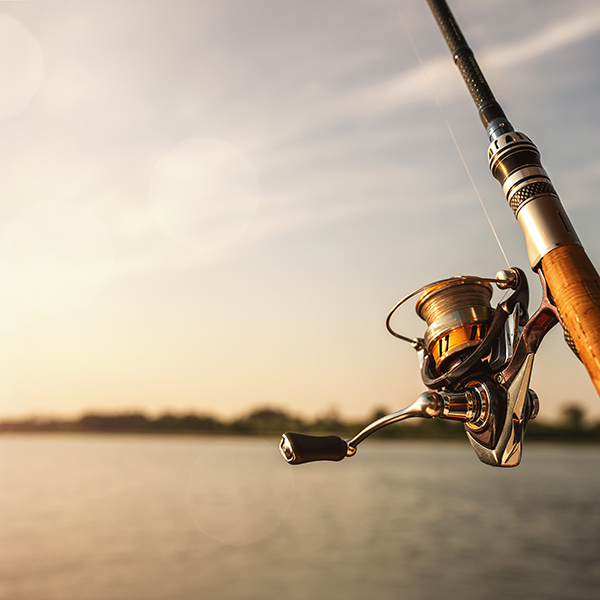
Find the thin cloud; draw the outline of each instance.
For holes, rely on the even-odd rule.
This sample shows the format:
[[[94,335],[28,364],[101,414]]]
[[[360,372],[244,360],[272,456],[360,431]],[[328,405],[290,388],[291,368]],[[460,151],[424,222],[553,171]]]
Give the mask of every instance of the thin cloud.
[[[343,116],[372,114],[381,116],[383,111],[398,111],[422,102],[434,103],[433,91],[441,100],[448,101],[464,94],[464,85],[447,54],[424,61],[423,66],[418,65],[392,78],[330,100],[329,110],[323,112],[328,118],[332,115]],[[600,32],[600,9],[577,14],[561,22],[556,22],[537,34],[517,41],[500,45],[476,54],[482,66],[499,70],[506,70],[518,65],[523,68],[525,63],[580,42]]]
[[[521,65],[526,62],[562,49],[568,46],[581,41],[600,32],[600,9],[595,11],[587,11],[560,22],[554,23],[546,29],[531,37],[509,44],[503,44],[481,54],[481,62],[498,69],[506,69],[518,64]]]

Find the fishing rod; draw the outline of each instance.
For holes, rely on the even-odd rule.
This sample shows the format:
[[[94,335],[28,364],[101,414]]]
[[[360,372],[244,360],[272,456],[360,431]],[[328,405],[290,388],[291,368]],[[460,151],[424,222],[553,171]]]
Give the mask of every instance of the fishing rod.
[[[538,149],[527,136],[514,130],[492,92],[477,62],[445,0],[427,0],[429,6],[476,106],[489,138],[488,159],[492,174],[501,184],[507,200],[525,236],[531,269],[543,273],[554,302],[558,309],[568,342],[572,342],[588,372],[597,391],[600,395],[600,277],[587,255],[564,209],[548,175],[542,166]]]
[[[513,128],[495,97],[445,0],[427,0],[429,6],[476,106],[489,139],[487,154],[491,174],[497,179],[524,234],[531,268],[538,274],[542,289],[542,302],[530,319],[528,312],[529,296],[527,280],[523,271],[515,267],[499,271],[494,278],[458,276],[428,284],[401,299],[388,314],[385,326],[392,335],[411,344],[418,353],[421,377],[427,389],[409,407],[380,418],[349,439],[332,436],[312,436],[288,432],[283,435],[279,448],[288,464],[298,464],[320,460],[338,461],[355,454],[358,445],[380,428],[411,418],[442,418],[463,422],[467,437],[481,461],[492,466],[513,467],[520,463],[526,425],[539,414],[539,398],[529,387],[535,354],[546,334],[558,323],[563,327],[566,341],[584,364],[596,389],[600,395],[600,277],[587,255],[541,161],[540,152],[529,137]],[[423,337],[412,338],[399,333],[392,327],[392,318],[398,309],[416,295],[415,311],[428,325]],[[491,308],[493,286],[511,292],[507,299]]]

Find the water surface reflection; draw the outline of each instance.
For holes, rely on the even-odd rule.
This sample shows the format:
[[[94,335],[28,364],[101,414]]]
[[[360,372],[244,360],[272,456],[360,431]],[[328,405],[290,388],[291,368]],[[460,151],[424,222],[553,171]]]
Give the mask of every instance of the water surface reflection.
[[[528,444],[522,466],[511,470],[494,469],[480,464],[467,444],[406,442],[370,443],[349,461],[291,467],[277,456],[277,440],[133,436],[23,435],[0,437],[0,598],[33,600],[140,599],[244,599],[249,598],[414,599],[593,599],[600,584],[600,448]]]

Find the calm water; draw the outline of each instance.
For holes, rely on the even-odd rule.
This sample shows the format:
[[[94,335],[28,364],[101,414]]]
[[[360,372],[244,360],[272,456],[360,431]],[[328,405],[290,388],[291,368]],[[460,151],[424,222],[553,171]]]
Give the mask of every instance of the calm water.
[[[523,465],[510,471],[480,465],[468,443],[365,443],[355,457],[338,464],[328,463],[290,467],[279,457],[276,440],[26,435],[0,437],[0,598],[13,600],[160,599],[389,599],[598,599],[600,586],[600,448],[527,445]]]

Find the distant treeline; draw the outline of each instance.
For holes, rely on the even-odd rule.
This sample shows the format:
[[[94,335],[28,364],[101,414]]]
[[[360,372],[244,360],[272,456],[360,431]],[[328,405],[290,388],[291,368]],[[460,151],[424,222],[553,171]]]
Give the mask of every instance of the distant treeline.
[[[292,431],[317,434],[334,433],[343,437],[351,437],[373,420],[386,413],[382,410],[375,410],[370,419],[362,421],[348,421],[334,415],[325,416],[310,420],[293,416],[280,409],[267,407],[254,410],[243,416],[227,421],[208,415],[190,413],[183,415],[165,414],[155,418],[139,413],[113,414],[88,413],[77,419],[35,418],[0,421],[0,432],[75,432],[98,433],[163,433],[253,435],[279,435],[286,431]],[[583,408],[574,403],[563,407],[561,421],[552,424],[537,420],[528,424],[527,438],[531,440],[600,442],[600,422],[588,423]],[[437,419],[413,419],[382,429],[374,435],[381,438],[418,438],[439,439],[460,438],[465,435],[461,423]]]

